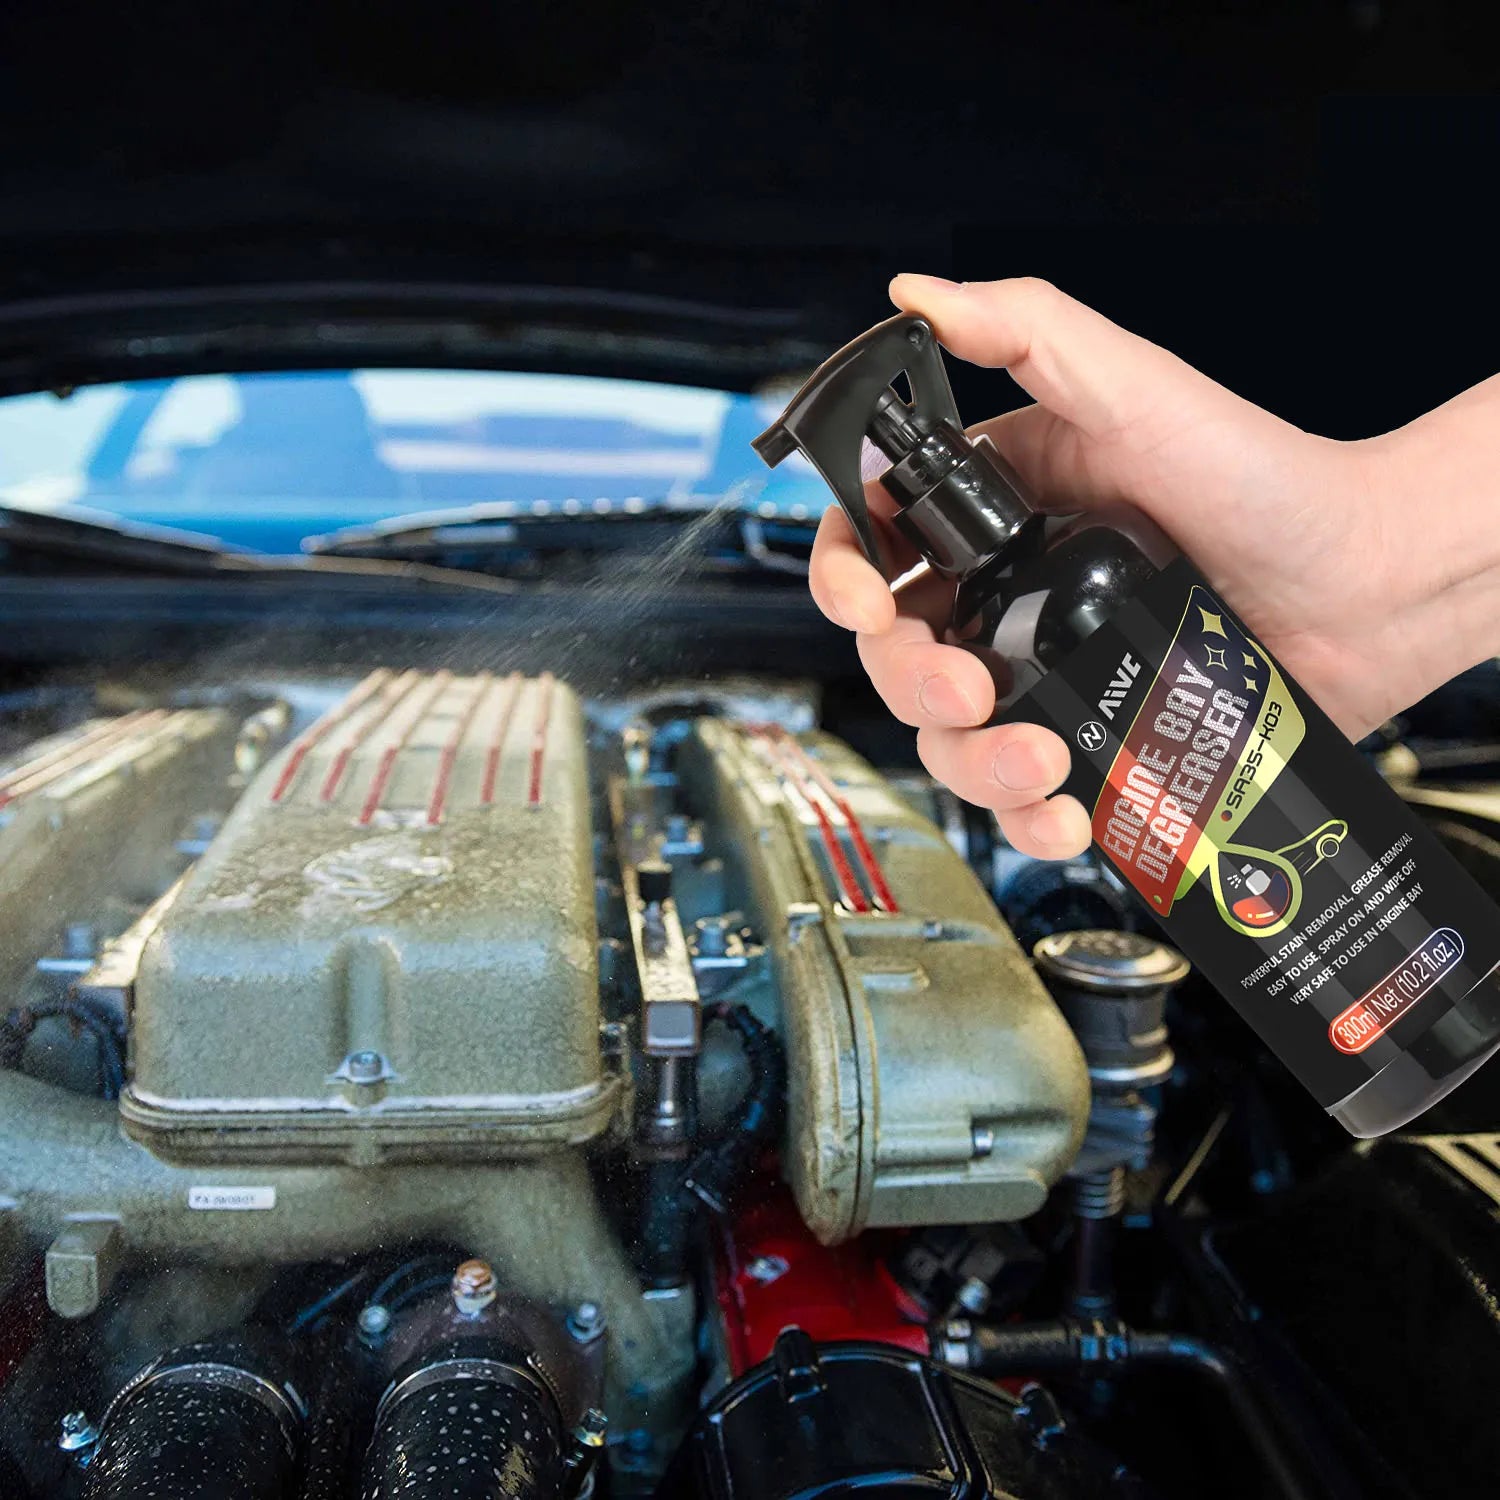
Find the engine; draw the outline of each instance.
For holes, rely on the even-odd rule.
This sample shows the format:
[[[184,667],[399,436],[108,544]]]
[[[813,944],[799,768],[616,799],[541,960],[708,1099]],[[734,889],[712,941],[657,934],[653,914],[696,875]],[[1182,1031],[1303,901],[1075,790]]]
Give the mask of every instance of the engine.
[[[1190,990],[1189,970],[1093,859],[1043,866],[1007,847],[993,822],[910,770],[886,773],[819,727],[813,690],[734,680],[582,701],[559,676],[380,669],[357,681],[312,679],[161,692],[68,689],[0,732],[0,1401],[0,1500],[468,1498],[786,1500],[850,1487],[978,1500],[1108,1500],[1201,1493],[1206,1472],[1229,1500],[1399,1494],[1379,1484],[1424,1473],[1429,1419],[1384,1378],[1385,1325],[1363,1314],[1368,1289],[1395,1305],[1416,1285],[1444,1286],[1444,1345],[1481,1353],[1493,1341],[1495,1140],[1463,1126],[1354,1153],[1328,1140]],[[1407,1339],[1406,1356],[1448,1413],[1447,1471],[1494,1473],[1491,1429],[1464,1422],[1464,1379]],[[1351,1412],[1379,1407],[1379,1442],[1341,1443]],[[1184,1465],[1180,1433],[1202,1428],[1221,1457]],[[1352,1281],[1339,1251],[1351,1224],[1370,1253]]]
[[[341,692],[303,684],[295,701],[143,709],[84,722],[21,749],[0,784],[9,885],[0,896],[0,923],[12,934],[12,1070],[0,1072],[0,1181],[14,1247],[41,1248],[50,1312],[86,1326],[153,1267],[179,1263],[265,1292],[297,1266],[390,1261],[396,1247],[437,1245],[438,1304],[459,1261],[479,1256],[511,1310],[553,1329],[570,1355],[598,1340],[590,1402],[632,1437],[635,1468],[650,1475],[675,1445],[699,1391],[702,1221],[721,1217],[751,1179],[788,1195],[809,1242],[836,1246],[875,1228],[1012,1221],[1034,1214],[1077,1155],[1089,1108],[1089,1081],[1076,1039],[968,863],[904,795],[835,738],[749,717],[593,714],[556,678],[379,670]],[[299,1444],[315,1418],[289,1350],[203,1354],[221,1331],[186,1320],[183,1343],[108,1401],[102,1452],[112,1452],[180,1387],[259,1407],[266,1445]],[[110,1087],[90,1089],[78,1045],[98,1051]],[[585,1407],[560,1403],[558,1463]],[[112,900],[134,920],[92,917]],[[513,1334],[512,1364],[536,1345]]]

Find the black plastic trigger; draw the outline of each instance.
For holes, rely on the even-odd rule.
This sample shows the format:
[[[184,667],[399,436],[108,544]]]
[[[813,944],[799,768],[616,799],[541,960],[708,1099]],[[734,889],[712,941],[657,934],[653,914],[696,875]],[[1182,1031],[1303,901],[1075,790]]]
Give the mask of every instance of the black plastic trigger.
[[[829,485],[870,561],[887,576],[877,531],[867,507],[862,470],[862,448],[879,400],[899,373],[906,372],[912,393],[911,414],[918,426],[928,430],[945,421],[957,426],[958,416],[940,349],[930,324],[915,315],[901,314],[871,329],[844,347],[816,370],[794,396],[780,419],[751,444],[768,465],[775,467],[795,449],[801,450]]]

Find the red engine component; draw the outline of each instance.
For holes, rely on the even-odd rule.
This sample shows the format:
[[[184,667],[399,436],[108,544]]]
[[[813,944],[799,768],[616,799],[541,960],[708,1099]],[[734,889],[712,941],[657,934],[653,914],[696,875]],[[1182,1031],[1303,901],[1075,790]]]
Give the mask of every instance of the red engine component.
[[[778,1333],[794,1323],[817,1341],[877,1340],[925,1353],[930,1347],[922,1310],[901,1288],[885,1265],[885,1257],[898,1236],[871,1232],[836,1248],[820,1245],[803,1224],[788,1191],[775,1190],[741,1212],[721,1243],[716,1287],[732,1373],[737,1376],[768,1357]]]

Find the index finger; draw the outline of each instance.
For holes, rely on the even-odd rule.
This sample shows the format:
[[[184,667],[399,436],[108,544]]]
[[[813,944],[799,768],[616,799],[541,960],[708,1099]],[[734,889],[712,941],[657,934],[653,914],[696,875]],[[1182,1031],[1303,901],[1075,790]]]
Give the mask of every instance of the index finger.
[[[895,624],[897,608],[888,580],[870,563],[841,507],[835,504],[825,511],[815,537],[810,568],[810,588],[821,611],[835,623],[863,634],[883,634]],[[886,523],[894,508],[894,503],[879,482],[871,481],[865,487],[870,515],[886,556],[902,572],[919,561],[917,552]]]

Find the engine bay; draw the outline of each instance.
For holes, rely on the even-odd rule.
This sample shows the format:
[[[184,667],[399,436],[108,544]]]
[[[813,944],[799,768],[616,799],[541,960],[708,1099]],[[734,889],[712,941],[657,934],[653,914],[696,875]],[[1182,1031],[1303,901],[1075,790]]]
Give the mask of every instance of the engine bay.
[[[1350,1458],[1339,1423],[1361,1419],[1380,1342],[1360,1301],[1423,1279],[1457,1287],[1444,1310],[1449,1338],[1491,1350],[1500,1153],[1484,1130],[1448,1130],[1352,1150],[1285,1090],[1096,859],[1047,866],[1010,850],[992,820],[905,765],[881,768],[827,728],[815,683],[747,678],[590,696],[556,674],[387,667],[356,676],[68,685],[14,694],[0,740],[0,1496],[356,1496],[799,1495],[854,1484],[993,1496],[1270,1495],[1404,1494],[1417,1431],[1460,1385],[1433,1350],[1418,1411],[1392,1416],[1377,1451]],[[1328,1263],[1342,1221],[1408,1219],[1342,1302]],[[1205,1433],[1204,1452],[1164,1439],[1186,1423]],[[1301,1289],[1286,1263],[1322,1245]],[[1495,1455],[1468,1431],[1474,1474]]]

